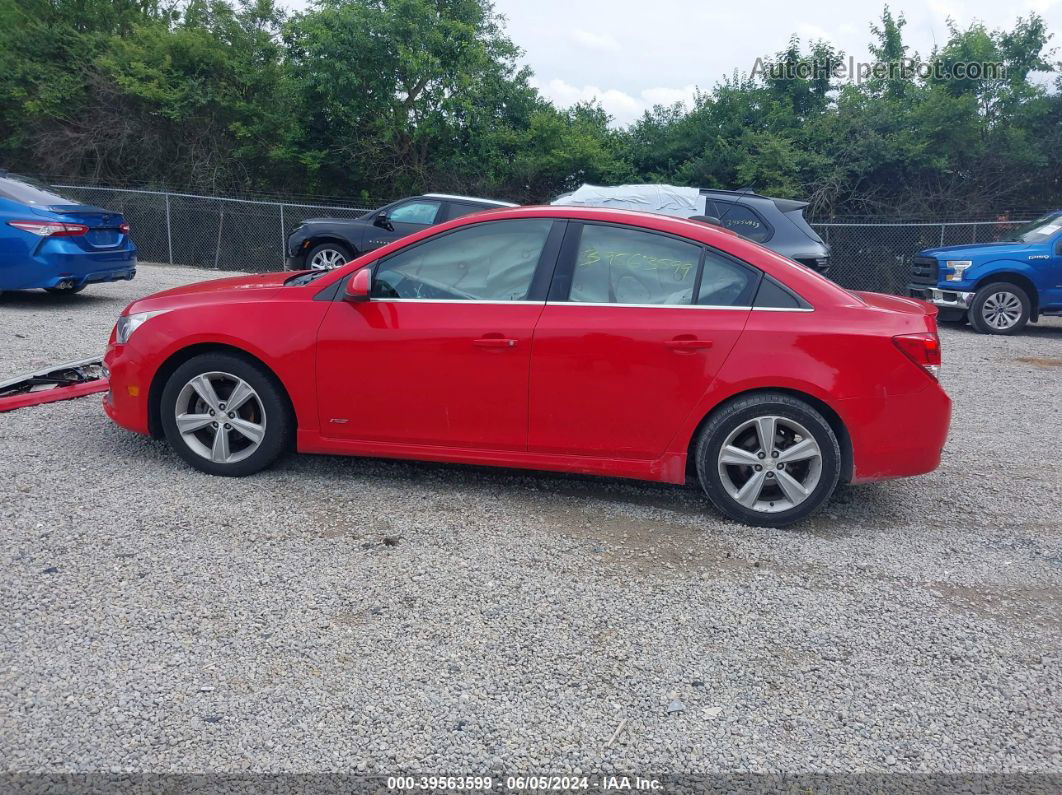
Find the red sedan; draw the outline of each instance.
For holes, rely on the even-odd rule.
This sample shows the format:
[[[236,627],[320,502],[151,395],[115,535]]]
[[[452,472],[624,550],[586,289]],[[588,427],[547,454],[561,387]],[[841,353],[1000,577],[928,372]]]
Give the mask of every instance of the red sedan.
[[[286,451],[389,457],[588,473],[682,484],[693,473],[716,508],[737,521],[779,527],[803,518],[829,498],[839,481],[861,482],[926,473],[938,466],[950,416],[950,401],[936,380],[941,355],[933,307],[916,300],[844,290],[821,276],[754,243],[710,225],[662,216],[594,208],[524,207],[471,215],[402,239],[330,272],[276,273],[216,280],[158,293],[130,304],[118,321],[105,354],[111,388],[103,403],[111,418],[126,429],[167,439],[187,463],[213,475],[248,475],[268,466]]]

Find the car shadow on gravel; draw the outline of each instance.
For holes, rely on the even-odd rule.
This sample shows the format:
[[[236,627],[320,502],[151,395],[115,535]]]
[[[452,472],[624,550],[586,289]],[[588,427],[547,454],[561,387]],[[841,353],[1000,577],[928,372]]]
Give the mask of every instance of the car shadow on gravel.
[[[536,517],[552,528],[608,546],[608,541],[626,537],[639,550],[652,549],[658,558],[672,558],[675,564],[688,555],[674,551],[688,541],[753,540],[780,534],[794,534],[829,541],[847,539],[862,530],[880,530],[903,521],[904,500],[883,483],[841,487],[827,504],[809,519],[782,530],[748,527],[725,518],[712,507],[695,480],[679,485],[607,477],[506,468],[380,458],[290,454],[250,480],[290,493],[304,483],[309,493],[322,487],[344,493],[359,484],[395,488],[406,491],[413,502],[428,497],[434,510],[459,512],[464,509],[454,503],[504,504],[505,510]],[[210,478],[187,467],[164,441],[128,434],[115,428],[100,437],[106,444],[91,454],[151,462],[151,466],[198,478]]]
[[[59,294],[49,293],[43,290],[0,291],[0,305],[5,309],[27,310],[34,311],[55,308],[72,309],[70,308],[91,309],[109,303],[115,303],[115,297],[104,294],[87,292],[72,294]]]

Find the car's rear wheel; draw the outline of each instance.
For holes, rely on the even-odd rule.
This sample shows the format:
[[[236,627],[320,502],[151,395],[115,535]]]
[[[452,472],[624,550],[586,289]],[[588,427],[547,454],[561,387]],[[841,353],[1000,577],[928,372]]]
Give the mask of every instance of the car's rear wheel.
[[[783,393],[759,393],[727,403],[713,415],[701,432],[695,452],[698,477],[704,491],[715,506],[728,517],[751,525],[775,527],[785,526],[805,518],[821,506],[833,493],[840,476],[841,452],[836,434],[821,413],[804,401]]]
[[[306,258],[307,268],[314,270],[330,270],[341,266],[353,259],[351,252],[345,247],[337,243],[326,242],[316,246],[309,251]]]
[[[1028,323],[1031,312],[1031,302],[1026,292],[1015,284],[1004,282],[988,284],[979,290],[975,296],[969,312],[970,323],[980,333],[1003,335],[1015,334],[1021,331]]]
[[[294,423],[287,400],[272,374],[249,359],[226,353],[207,353],[195,357],[179,366],[166,382],[161,399],[161,417],[166,437],[176,452],[195,468],[214,475],[241,476],[252,474],[272,464],[290,445]]]

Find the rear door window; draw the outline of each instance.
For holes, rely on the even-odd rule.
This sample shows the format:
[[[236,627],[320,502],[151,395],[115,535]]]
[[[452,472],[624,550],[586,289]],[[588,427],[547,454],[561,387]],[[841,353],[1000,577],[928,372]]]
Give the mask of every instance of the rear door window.
[[[702,250],[701,246],[662,234],[616,226],[585,224],[582,229],[576,255],[569,296],[570,302],[608,304],[691,305]]]
[[[705,252],[699,285],[697,302],[699,305],[720,307],[750,307],[761,273],[750,266],[743,265],[719,252],[709,248]]]
[[[488,208],[478,205],[461,202],[448,202],[449,208],[448,215],[448,219],[451,220],[458,218],[477,212],[481,211]]]

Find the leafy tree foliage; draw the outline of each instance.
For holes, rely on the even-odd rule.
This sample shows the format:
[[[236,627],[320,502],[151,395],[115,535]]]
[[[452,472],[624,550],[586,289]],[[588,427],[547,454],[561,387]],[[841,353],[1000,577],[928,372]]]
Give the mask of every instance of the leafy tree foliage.
[[[620,130],[597,104],[558,109],[539,95],[489,0],[317,0],[306,12],[289,16],[270,0],[0,0],[0,164],[14,171],[185,187],[221,192],[267,191],[384,197],[434,189],[540,202],[583,182],[662,181],[706,187],[753,188],[765,194],[808,199],[816,214],[968,215],[1062,205],[1062,78],[1049,82],[1054,52],[1041,17],[1018,18],[1010,30],[951,26],[946,43],[922,56],[904,42],[905,20],[887,7],[869,30],[871,55],[882,62],[905,63],[908,69],[842,80],[833,71],[848,59],[828,43],[793,40],[752,74],[734,73],[698,95],[690,106],[654,107],[633,125]],[[999,73],[969,73],[970,62],[1002,64]]]

